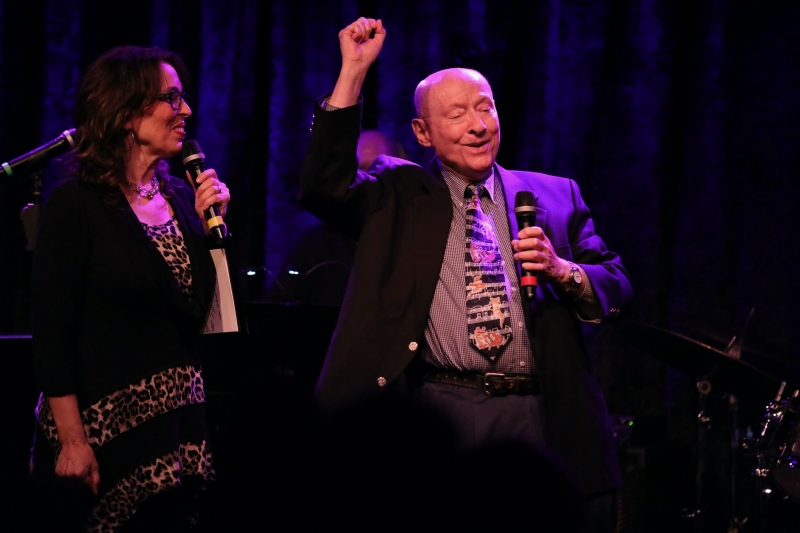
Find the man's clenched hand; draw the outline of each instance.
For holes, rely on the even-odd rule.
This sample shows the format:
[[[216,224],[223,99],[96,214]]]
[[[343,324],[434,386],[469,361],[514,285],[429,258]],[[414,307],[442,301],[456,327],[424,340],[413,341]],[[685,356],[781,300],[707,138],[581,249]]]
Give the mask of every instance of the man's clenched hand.
[[[328,102],[332,106],[340,108],[351,106],[357,104],[359,94],[368,70],[379,54],[386,36],[386,32],[380,19],[370,19],[362,17],[340,31],[338,35],[342,57],[342,66],[338,81]]]

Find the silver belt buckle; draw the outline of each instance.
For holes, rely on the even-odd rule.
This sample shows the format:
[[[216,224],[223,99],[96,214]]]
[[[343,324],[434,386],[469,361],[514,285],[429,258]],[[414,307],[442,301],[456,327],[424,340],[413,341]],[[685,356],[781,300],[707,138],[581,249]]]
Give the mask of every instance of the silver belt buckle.
[[[485,373],[482,377],[482,389],[487,396],[501,396],[507,395],[510,391],[504,387],[501,387],[501,382],[505,381],[506,375],[505,373]],[[492,382],[489,378],[500,378],[500,380]],[[513,389],[513,382],[511,386]]]

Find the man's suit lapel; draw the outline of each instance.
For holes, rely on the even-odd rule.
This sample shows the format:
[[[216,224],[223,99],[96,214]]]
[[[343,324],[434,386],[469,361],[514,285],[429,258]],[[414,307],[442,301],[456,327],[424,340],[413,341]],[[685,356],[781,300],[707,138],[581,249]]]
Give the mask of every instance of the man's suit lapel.
[[[523,191],[531,191],[536,198],[537,193],[530,184],[521,180],[512,172],[508,171],[497,165],[496,165],[503,187],[510,230],[512,240],[518,239],[519,228],[514,211],[515,198],[517,193]],[[544,291],[552,290],[546,285],[540,285],[536,291],[536,299],[528,305],[522,305],[527,319],[530,325],[532,318],[528,312],[535,310],[542,301],[544,295]],[[536,220],[535,225],[543,229],[546,227],[547,210],[537,206]],[[522,273],[519,261],[514,261],[518,276]],[[537,352],[534,347],[534,358],[537,358]],[[534,341],[533,336],[531,333],[531,340]]]
[[[537,192],[533,190],[530,184],[526,184],[511,172],[504,169],[498,165],[496,165],[503,186],[511,234],[512,239],[517,239],[518,235],[519,229],[514,211],[515,198],[517,193],[523,191],[530,191],[537,197]],[[536,223],[537,227],[545,228],[546,224],[547,210],[537,206]]]
[[[430,179],[428,184],[429,194],[418,195],[414,199],[414,234],[416,255],[415,260],[416,295],[416,311],[417,323],[429,315],[430,307],[439,277],[452,219],[452,205],[449,191],[439,171],[438,162],[435,158],[426,169]]]

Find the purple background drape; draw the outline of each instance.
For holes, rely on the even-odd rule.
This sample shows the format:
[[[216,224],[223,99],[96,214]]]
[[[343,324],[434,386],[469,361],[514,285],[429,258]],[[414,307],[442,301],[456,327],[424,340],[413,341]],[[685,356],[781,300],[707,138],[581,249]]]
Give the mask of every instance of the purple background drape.
[[[498,162],[509,168],[535,170],[576,179],[592,211],[598,232],[628,266],[637,296],[632,318],[723,342],[740,330],[750,309],[755,308],[745,341],[753,352],[792,363],[800,355],[794,337],[800,315],[796,298],[798,251],[791,243],[800,228],[798,172],[800,166],[800,41],[796,37],[800,6],[797,2],[675,2],[667,0],[395,1],[234,0],[107,2],[96,0],[0,1],[0,160],[5,161],[52,138],[71,125],[71,103],[81,71],[104,50],[119,44],[155,45],[172,49],[184,58],[194,79],[189,137],[196,138],[233,193],[228,223],[237,238],[237,264],[277,271],[299,236],[317,223],[292,201],[311,119],[311,100],[331,90],[338,72],[337,31],[361,14],[383,18],[388,31],[386,45],[364,88],[364,126],[384,130],[403,143],[411,159],[423,164],[428,156],[414,141],[410,126],[413,88],[420,79],[439,68],[462,66],[480,69],[493,85],[504,136]],[[600,374],[613,411],[637,414],[670,411],[683,391],[683,379],[650,357],[622,349],[614,328],[592,333]],[[29,199],[30,184],[23,178],[0,180],[0,333],[25,332],[29,327],[28,291],[30,259],[17,213]],[[249,285],[249,297],[261,298],[263,287]],[[54,168],[45,175],[46,190],[56,182]]]

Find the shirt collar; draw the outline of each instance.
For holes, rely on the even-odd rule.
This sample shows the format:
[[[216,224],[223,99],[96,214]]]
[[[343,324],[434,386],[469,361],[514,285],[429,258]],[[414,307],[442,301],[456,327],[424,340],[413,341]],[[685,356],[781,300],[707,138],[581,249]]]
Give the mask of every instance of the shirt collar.
[[[463,203],[465,194],[466,187],[471,184],[477,185],[481,185],[488,191],[491,201],[495,204],[495,170],[493,165],[490,175],[483,180],[473,183],[468,183],[463,179],[459,177],[454,173],[444,167],[442,163],[437,159],[440,171],[450,191],[451,196],[454,201],[459,204]]]

